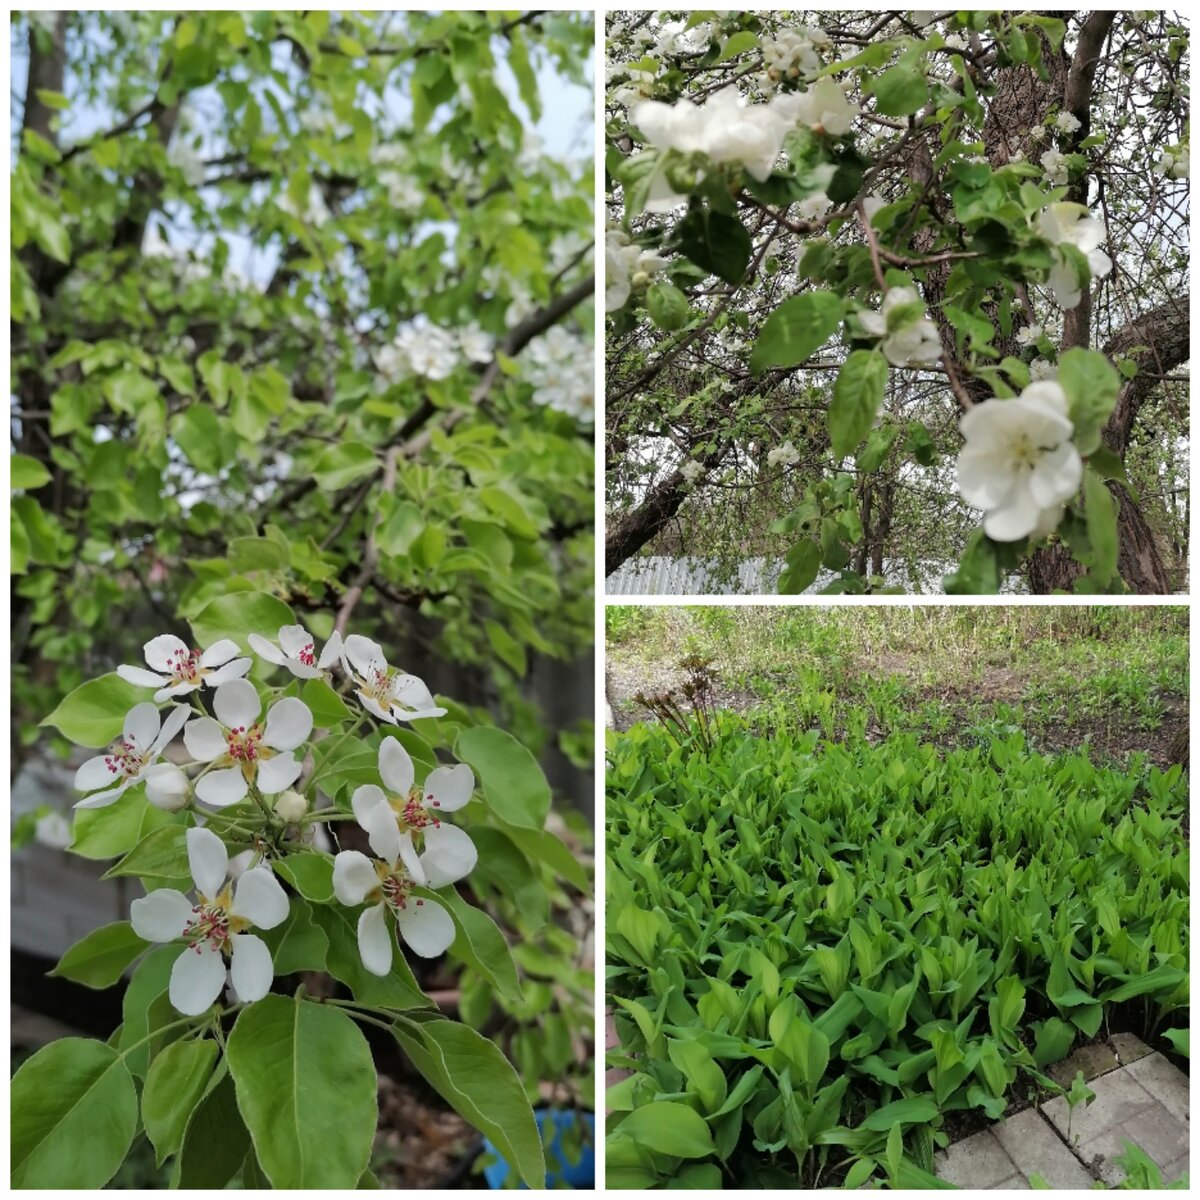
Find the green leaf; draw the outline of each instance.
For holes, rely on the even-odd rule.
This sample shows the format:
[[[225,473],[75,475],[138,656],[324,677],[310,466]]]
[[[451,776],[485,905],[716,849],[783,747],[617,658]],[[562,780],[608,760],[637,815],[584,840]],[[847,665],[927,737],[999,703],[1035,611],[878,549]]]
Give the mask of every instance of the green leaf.
[[[10,455],[10,487],[14,489],[27,490],[34,490],[43,486],[51,480],[51,473],[39,460],[20,454]]]
[[[236,1090],[238,1107],[250,1133],[258,1161],[274,1188],[354,1188],[369,1162],[377,1119],[376,1075],[370,1049],[353,1020],[336,1008],[270,994],[241,1012],[228,1039],[227,1059]]]
[[[646,292],[646,307],[654,324],[663,330],[672,331],[679,329],[686,325],[690,315],[690,307],[686,297],[682,291],[671,283],[654,283]]]
[[[877,1132],[890,1131],[894,1123],[899,1122],[906,1124],[921,1124],[931,1121],[938,1115],[939,1107],[932,1097],[908,1097],[885,1105],[871,1113],[858,1128]]]
[[[126,854],[154,829],[175,822],[174,817],[150,804],[145,795],[144,784],[128,790],[112,804],[105,807],[75,810],[73,829],[74,837],[69,849],[74,853],[90,859],[118,858]]]
[[[1085,473],[1084,484],[1085,508],[1088,538],[1090,544],[1089,565],[1091,573],[1102,583],[1108,583],[1116,575],[1119,551],[1116,504],[1102,477],[1089,468]]]
[[[492,727],[480,726],[461,730],[457,738],[454,751],[457,758],[475,770],[487,807],[508,824],[519,827],[541,829],[550,808],[550,787],[537,761],[529,750],[508,733]]]
[[[1187,979],[1187,973],[1180,968],[1164,964],[1140,975],[1129,978],[1111,991],[1105,993],[1101,998],[1106,1003],[1118,1003],[1159,991],[1171,992]]]
[[[15,508],[10,508],[10,573],[14,575],[26,574],[31,556],[32,548],[28,532],[20,515]]]
[[[167,992],[171,972],[178,957],[187,949],[178,944],[160,946],[150,951],[137,966],[122,999],[123,1021],[119,1031],[117,1046],[125,1055],[125,1061],[131,1073],[140,1078],[145,1076],[154,1053],[158,1048],[158,1039],[151,1039],[149,1035],[180,1016],[170,1005]],[[170,1034],[161,1034],[166,1039]]]
[[[11,1183],[12,1189],[100,1189],[112,1178],[126,1157],[137,1127],[137,1098],[133,1080],[120,1054],[110,1046],[94,1040],[71,1037],[47,1045],[22,1064],[12,1079],[10,1117]]]
[[[126,713],[138,703],[147,699],[147,690],[127,682],[114,672],[86,682],[68,694],[40,726],[57,728],[67,739],[79,745],[91,748],[105,748],[122,733]]]
[[[277,640],[281,626],[297,624],[293,611],[276,597],[264,592],[237,592],[214,598],[189,622],[199,645],[206,647],[223,638],[233,639],[244,651],[249,652],[248,634],[254,632],[271,641]]]
[[[273,539],[260,537],[241,537],[231,539],[228,544],[227,552],[230,563],[236,573],[247,573],[257,571],[284,571],[290,566],[290,558],[287,548]]]
[[[328,855],[314,852],[301,852],[288,855],[272,863],[272,869],[306,899],[321,904],[330,903],[334,896],[332,883],[333,861]]]
[[[733,284],[740,283],[746,272],[752,248],[751,236],[735,217],[707,209],[695,203],[685,218],[677,225],[672,249],[676,250],[705,271]]]
[[[142,1098],[142,1117],[148,1138],[155,1148],[157,1162],[161,1165],[165,1158],[179,1150],[189,1118],[202,1098],[209,1083],[218,1055],[216,1042],[209,1040],[190,1040],[173,1043],[154,1059],[147,1076]]]
[[[1069,401],[1069,415],[1074,427],[1073,440],[1081,455],[1090,456],[1101,444],[1101,430],[1114,409],[1120,389],[1120,376],[1102,352],[1077,347],[1067,351],[1059,358],[1057,379]]]
[[[880,352],[872,350],[855,350],[850,353],[838,374],[828,412],[828,424],[833,457],[839,460],[854,451],[871,430],[883,400],[888,374],[888,362]]]
[[[372,448],[361,443],[345,442],[328,447],[312,466],[311,473],[321,488],[328,491],[338,491],[357,481],[373,474],[380,468],[380,462]]]
[[[644,1105],[630,1113],[617,1128],[622,1136],[652,1151],[678,1158],[701,1158],[715,1153],[716,1149],[711,1132],[703,1117],[686,1105],[673,1101],[657,1101]]]
[[[312,907],[301,897],[291,897],[287,919],[279,926],[260,935],[269,948],[277,977],[303,971],[325,971],[327,964],[329,942],[324,931],[314,920]]]
[[[125,970],[150,944],[136,935],[128,921],[120,921],[102,927],[93,931],[67,950],[51,972],[50,976],[60,976],[94,989],[107,988],[119,980]]]
[[[323,679],[311,678],[305,682],[301,691],[301,698],[311,711],[316,728],[330,729],[353,716],[351,711],[336,692]]]
[[[455,923],[457,936],[449,951],[480,973],[509,1000],[518,1001],[521,997],[521,988],[508,945],[501,931],[487,913],[463,900],[452,886],[436,892],[426,888],[415,888],[415,894],[422,895],[442,904],[449,912]]]
[[[192,403],[172,421],[171,433],[176,443],[196,469],[210,475],[215,475],[220,471],[223,460],[220,442],[220,427],[216,412],[206,404]]]
[[[508,1061],[493,1043],[464,1024],[430,1014],[399,1019],[392,1028],[397,1040],[428,1082],[462,1118],[485,1135],[496,1147],[529,1188],[543,1188],[545,1169],[541,1139],[521,1081]]]
[[[179,1155],[179,1189],[223,1189],[239,1170],[250,1148],[250,1137],[238,1109],[234,1084],[223,1063],[218,1069],[219,1075],[188,1120]]]
[[[531,830],[506,826],[504,832],[528,858],[541,862],[549,866],[561,877],[586,894],[590,886],[587,870],[567,846],[554,834],[547,830]]]
[[[1069,1023],[1057,1017],[1050,1017],[1037,1028],[1034,1050],[1034,1058],[1037,1066],[1044,1067],[1064,1059],[1075,1041],[1076,1031]]]
[[[1102,444],[1088,456],[1087,465],[1090,471],[1098,475],[1105,480],[1118,480],[1124,482],[1128,482],[1125,465],[1120,456],[1106,446]]]
[[[928,85],[922,70],[916,65],[897,65],[890,68],[877,78],[871,86],[877,101],[876,107],[878,112],[887,116],[905,116],[916,113],[926,102],[928,95]]]
[[[793,367],[805,361],[837,330],[844,312],[844,300],[839,296],[829,291],[815,291],[791,298],[779,305],[763,325],[749,362],[752,375],[771,367]]]
[[[759,42],[758,34],[748,30],[741,30],[731,35],[725,43],[717,60],[720,64],[747,51],[757,49]]]
[[[153,830],[138,842],[130,851],[105,873],[104,878],[127,876],[190,879],[190,867],[186,843],[187,828],[183,824],[173,823]]]
[[[1189,1048],[1189,1029],[1176,1028],[1163,1031],[1163,1037],[1170,1041],[1176,1052],[1186,1058],[1190,1057]]]

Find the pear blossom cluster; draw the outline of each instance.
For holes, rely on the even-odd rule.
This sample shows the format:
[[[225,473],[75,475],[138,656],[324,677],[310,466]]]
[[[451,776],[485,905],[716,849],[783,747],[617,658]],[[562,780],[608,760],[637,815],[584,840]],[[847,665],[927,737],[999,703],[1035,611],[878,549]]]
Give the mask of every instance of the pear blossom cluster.
[[[1158,156],[1152,166],[1152,170],[1155,174],[1175,179],[1189,179],[1190,172],[1189,149],[1186,144],[1174,147],[1166,147],[1160,150]]]
[[[1064,246],[1072,246],[1084,255],[1092,279],[1104,278],[1112,269],[1112,259],[1100,248],[1106,237],[1103,224],[1091,216],[1085,206],[1068,202],[1049,205],[1039,213],[1037,226],[1039,234],[1056,248],[1056,260],[1049,277],[1049,286],[1060,306],[1066,309],[1074,308],[1082,299],[1082,287],[1088,281],[1081,281],[1074,267],[1060,248]]]
[[[621,230],[611,229],[606,233],[605,256],[605,312],[617,311],[624,306],[635,288],[644,287],[656,273],[668,265],[670,260],[662,257],[633,243],[628,234]]]
[[[924,365],[936,362],[942,356],[942,348],[936,325],[924,315],[924,304],[915,289],[907,287],[892,287],[886,293],[879,313],[868,311],[860,313],[857,319],[862,328],[868,335],[881,338],[880,349],[893,366]],[[919,307],[922,311],[915,315],[903,316],[904,311],[914,312]]]
[[[458,330],[449,330],[429,324],[406,326],[398,331],[393,341],[375,354],[375,364],[382,376],[392,383],[415,377],[438,381],[446,379],[465,363],[489,363],[494,355],[494,340],[474,322]]]
[[[1034,381],[1013,399],[992,398],[975,405],[962,416],[959,427],[965,441],[957,461],[959,491],[968,504],[984,510],[984,532],[992,539],[1003,542],[1046,537],[1058,527],[1066,504],[1079,489],[1083,475],[1082,459],[1072,440],[1074,432],[1066,394],[1056,381]]]
[[[775,82],[784,78],[790,79],[807,78],[817,73],[825,65],[818,50],[826,48],[831,44],[829,36],[822,28],[803,26],[781,30],[774,38],[764,39],[761,44],[763,63],[769,82]]]
[[[859,111],[836,81],[824,77],[806,90],[777,95],[766,104],[748,104],[733,86],[725,87],[699,104],[683,98],[672,104],[651,100],[633,105],[629,117],[649,145],[662,152],[674,151],[685,156],[702,155],[712,164],[741,166],[754,180],[764,181],[776,167],[788,132],[800,127],[837,137],[847,135]],[[668,212],[686,199],[666,168],[659,168],[652,179],[645,207],[649,212]]]
[[[590,425],[594,420],[595,395],[590,344],[580,335],[561,325],[555,325],[531,341],[522,356],[523,378],[533,386],[533,402],[572,417],[581,424]]]
[[[252,796],[263,816],[234,816],[234,821],[265,821],[305,844],[330,844],[314,835],[323,816],[297,787],[307,762],[301,750],[313,735],[314,715],[304,700],[286,694],[266,703],[245,675],[253,663],[228,639],[203,652],[166,633],[145,643],[146,668],[123,666],[119,673],[129,682],[155,691],[156,702],[139,702],[127,714],[117,742],[79,767],[75,786],[87,794],[75,807],[90,810],[115,804],[130,787],[144,784],[149,802],[173,812],[195,803],[196,826],[185,832],[194,897],[172,887],[158,888],[131,903],[133,932],[147,941],[185,945],[171,971],[168,995],[176,1010],[186,1015],[203,1015],[227,987],[234,1002],[250,1003],[267,995],[275,972],[270,949],[254,930],[273,930],[289,917],[289,897],[272,868],[270,840],[232,859],[223,840],[210,826],[213,815]],[[432,767],[419,784],[414,759],[396,737],[388,736],[378,745],[378,784],[360,784],[350,799],[352,815],[366,835],[372,857],[348,848],[334,855],[332,879],[336,902],[359,909],[357,939],[365,969],[380,976],[391,971],[394,947],[392,930],[416,954],[433,958],[450,947],[458,933],[451,911],[431,893],[462,880],[474,869],[479,855],[468,833],[449,818],[470,803],[477,784],[472,769],[464,763]],[[331,679],[340,671],[345,694],[356,696],[364,713],[384,727],[446,715],[422,680],[390,667],[379,644],[361,635],[335,633],[322,646],[303,625],[283,625],[273,640],[254,632],[246,638],[255,656],[297,680]],[[179,735],[196,775],[166,758]],[[204,685],[211,686],[211,716],[198,699]]]

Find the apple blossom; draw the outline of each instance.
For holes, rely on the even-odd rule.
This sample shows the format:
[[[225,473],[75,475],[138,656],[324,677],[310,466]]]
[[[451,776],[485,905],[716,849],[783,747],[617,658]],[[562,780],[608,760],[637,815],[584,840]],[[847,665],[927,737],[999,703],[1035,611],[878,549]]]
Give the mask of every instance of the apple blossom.
[[[172,966],[168,991],[170,1002],[179,1012],[191,1016],[202,1014],[216,1001],[226,982],[225,960],[229,958],[232,983],[240,1002],[251,1003],[267,995],[274,973],[270,950],[258,936],[245,932],[252,927],[269,930],[284,922],[289,911],[288,897],[267,866],[258,866],[243,872],[232,886],[226,882],[229,867],[228,852],[219,838],[207,828],[192,828],[185,833],[189,864],[198,899],[194,906],[180,890],[158,889],[131,902],[130,918],[135,934],[150,942],[171,942],[182,937],[188,944]]]
[[[313,638],[302,625],[281,626],[278,633],[278,646],[255,632],[248,634],[247,639],[252,649],[265,660],[277,665],[284,665],[295,676],[302,678],[317,678],[334,666],[340,659],[342,642],[341,635],[335,630],[324,646],[318,658],[315,654],[315,643]]]
[[[790,439],[781,445],[769,451],[767,457],[767,464],[770,469],[779,465],[788,466],[794,465],[800,459],[800,454],[794,446]]]
[[[1017,331],[1015,335],[1016,341],[1022,345],[1028,345],[1037,341],[1043,334],[1043,327],[1039,324],[1035,323],[1024,327]]]
[[[804,92],[796,92],[774,97],[769,107],[789,125],[799,125],[837,138],[850,133],[854,120],[860,113],[859,108],[850,101],[842,87],[829,76],[818,80]]]
[[[693,459],[687,459],[679,468],[680,473],[688,483],[695,484],[705,473],[706,467],[700,462]]]
[[[807,76],[818,72],[824,66],[810,36],[811,32],[807,27],[802,26],[795,29],[784,29],[773,39],[764,39],[761,44],[764,66],[769,70],[785,75],[792,70]]]
[[[1064,133],[1070,134],[1079,130],[1081,126],[1079,119],[1072,114],[1064,111],[1058,113],[1054,120],[1054,124],[1057,129]]]
[[[1069,166],[1066,156],[1055,149],[1049,149],[1042,154],[1039,160],[1046,173],[1048,181],[1055,186],[1063,186],[1067,184]]]
[[[426,685],[418,677],[399,672],[389,667],[379,644],[361,635],[350,635],[344,639],[341,659],[343,667],[355,686],[357,694],[364,707],[377,718],[395,724],[399,720],[409,721],[443,716],[447,710],[436,705]]]
[[[244,798],[252,783],[264,795],[274,795],[292,786],[303,767],[293,751],[310,736],[313,722],[311,711],[299,698],[282,698],[270,707],[264,724],[259,722],[263,703],[253,685],[239,678],[217,688],[212,705],[217,718],[202,716],[188,723],[183,740],[189,752],[198,760],[216,767],[198,778],[195,787],[197,799],[215,807],[226,807]]]
[[[396,858],[373,860],[358,851],[344,850],[335,855],[332,880],[335,895],[340,903],[349,907],[367,904],[358,921],[357,936],[360,955],[366,970],[382,977],[390,972],[394,948],[387,924],[387,911],[393,912],[399,935],[417,955],[429,958],[439,956],[453,943],[456,933],[454,922],[444,906],[434,901],[411,895],[414,886],[425,886],[426,876],[410,840],[396,839]]]
[[[370,783],[355,790],[351,803],[358,823],[368,832],[372,850],[381,858],[393,863],[401,855],[400,840],[414,845],[417,838],[422,840],[420,862],[429,887],[438,888],[465,877],[475,867],[478,852],[466,831],[440,820],[442,814],[456,811],[468,804],[476,781],[469,765],[439,766],[430,771],[422,787],[415,787],[415,767],[403,744],[389,736],[379,744],[378,767],[386,791]]]
[[[966,442],[958,457],[958,486],[966,502],[985,511],[984,532],[995,541],[1016,541],[1029,536],[1045,536],[1056,527],[1064,504],[1076,493],[1082,480],[1082,460],[1071,439],[1073,434],[1066,395],[1057,381],[1032,382],[1016,399],[987,399],[964,413],[959,426]]]
[[[82,764],[74,776],[76,790],[94,792],[90,796],[76,803],[75,808],[96,808],[111,805],[131,786],[147,779],[158,757],[187,721],[192,712],[184,705],[170,705],[164,721],[155,704],[147,702],[135,706],[126,714],[122,737],[112,745],[106,754],[95,756]]]
[[[624,306],[632,292],[634,277],[643,274],[650,276],[666,266],[670,260],[632,243],[628,235],[622,230],[610,230],[606,233],[605,252],[605,312],[613,312]]]
[[[869,335],[882,338],[881,349],[887,359],[896,367],[911,363],[926,364],[936,362],[943,353],[936,326],[926,317],[922,316],[907,320],[898,327],[890,329],[889,315],[902,306],[923,304],[915,289],[907,287],[892,287],[884,296],[880,313],[863,312],[858,315],[858,322]]]
[[[1104,278],[1112,269],[1112,261],[1100,247],[1105,237],[1105,230],[1101,222],[1090,216],[1086,207],[1076,203],[1060,202],[1049,206],[1041,211],[1038,220],[1038,233],[1054,246],[1072,245],[1086,257],[1091,278]],[[1049,286],[1059,304],[1066,309],[1074,308],[1082,298],[1081,285],[1074,266],[1061,252],[1057,252],[1055,265],[1050,269]]]
[[[144,647],[145,660],[151,669],[125,665],[118,666],[117,673],[123,679],[137,686],[158,688],[154,696],[156,702],[192,692],[204,683],[214,687],[245,675],[253,664],[251,658],[235,658],[239,651],[237,644],[229,639],[221,639],[203,651],[190,649],[182,640],[170,633],[152,638]]]

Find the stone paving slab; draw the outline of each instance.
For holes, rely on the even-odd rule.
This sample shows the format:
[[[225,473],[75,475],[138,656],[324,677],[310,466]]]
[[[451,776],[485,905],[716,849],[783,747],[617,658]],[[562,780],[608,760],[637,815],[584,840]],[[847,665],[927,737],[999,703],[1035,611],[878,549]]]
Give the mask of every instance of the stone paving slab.
[[[1036,1109],[1028,1109],[994,1125],[991,1131],[1012,1160],[1023,1168],[1025,1180],[1033,1173],[1041,1175],[1052,1188],[1088,1189],[1094,1179],[1070,1151],[1052,1127]]]
[[[1127,1141],[1136,1144],[1159,1165],[1165,1183],[1173,1182],[1189,1169],[1189,1089],[1187,1077],[1160,1053],[1153,1052],[1135,1037],[1114,1038],[1107,1054],[1128,1064],[1089,1080],[1097,1099],[1070,1114],[1065,1099],[1058,1096],[1036,1109],[1025,1110],[940,1152],[934,1157],[937,1176],[964,1188],[995,1190],[1027,1190],[1030,1176],[1037,1173],[1054,1189],[1089,1189],[1098,1177],[1111,1187],[1120,1183],[1125,1174],[1115,1161]],[[1088,1067],[1083,1059],[1074,1058],[1067,1080]],[[1103,1058],[1092,1055],[1087,1061],[1094,1065]]]

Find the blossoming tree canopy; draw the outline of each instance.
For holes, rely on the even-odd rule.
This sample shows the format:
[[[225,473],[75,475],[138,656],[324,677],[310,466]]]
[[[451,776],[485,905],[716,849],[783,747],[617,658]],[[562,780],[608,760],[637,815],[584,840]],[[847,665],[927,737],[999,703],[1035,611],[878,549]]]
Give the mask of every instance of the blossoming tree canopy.
[[[163,689],[212,688],[239,672],[214,644],[202,660],[177,660],[165,641],[144,661],[140,647],[162,629],[158,611],[195,615],[215,596],[250,588],[289,600],[310,642],[276,641],[280,622],[263,632],[298,669],[311,642],[318,660],[349,593],[359,634],[387,642],[417,622],[430,658],[486,673],[509,709],[534,656],[573,659],[591,646],[593,329],[592,16],[584,13],[134,12],[18,15],[13,26],[14,85],[19,98],[12,175],[13,504],[15,759],[28,754],[38,719],[84,678],[89,663],[110,648],[130,670],[161,676]]]
[[[606,247],[608,572],[632,569],[641,553],[702,557],[721,580],[755,555],[778,563],[782,591],[1033,590],[1172,592],[1184,584],[1187,561],[1187,27],[1172,12],[837,13],[611,13],[606,30],[608,230]]]
[[[203,662],[207,643],[247,650],[247,671],[212,688],[150,700],[162,679],[110,673],[79,687],[46,719],[67,738],[106,751],[81,766],[71,851],[90,859],[116,860],[107,873],[141,883],[126,920],[95,930],[65,954],[53,973],[93,988],[109,987],[133,966],[124,1001],[124,1024],[107,1043],[71,1037],[51,1043],[23,1064],[13,1081],[13,1186],[99,1188],[112,1177],[143,1127],[160,1160],[173,1158],[179,1187],[222,1187],[234,1176],[290,1188],[350,1188],[369,1185],[377,1086],[372,1056],[356,1020],[388,1032],[430,1085],[487,1137],[529,1186],[543,1183],[542,1147],[524,1085],[499,1047],[470,1025],[441,1016],[422,991],[409,960],[451,957],[498,995],[528,1004],[506,938],[478,899],[500,889],[535,907],[534,891],[587,881],[565,846],[544,828],[550,790],[532,755],[505,732],[473,721],[463,705],[443,697],[433,711],[385,709],[359,687],[362,655],[402,693],[430,695],[424,682],[389,665],[379,644],[350,632],[315,671],[296,675],[294,658],[314,657],[290,613],[274,631],[253,614],[279,605],[247,592],[242,608],[252,624],[213,629],[203,614],[193,624],[195,643],[170,648],[171,662]],[[164,634],[145,643],[147,662],[164,658]],[[169,786],[152,786],[159,768],[174,772]]]

